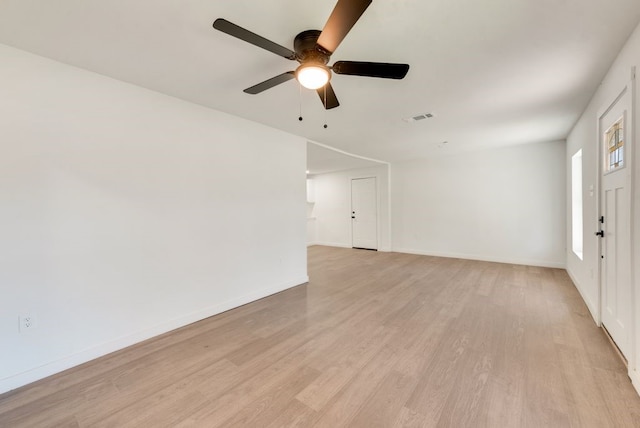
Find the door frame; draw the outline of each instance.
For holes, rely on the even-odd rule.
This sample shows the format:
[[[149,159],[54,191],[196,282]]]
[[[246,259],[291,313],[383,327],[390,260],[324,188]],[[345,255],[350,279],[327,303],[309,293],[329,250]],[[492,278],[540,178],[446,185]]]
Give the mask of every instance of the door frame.
[[[380,217],[381,204],[380,195],[380,183],[379,185],[380,177],[376,174],[366,174],[362,175],[350,175],[348,178],[349,182],[350,200],[348,215],[351,220],[353,206],[352,205],[353,201],[352,188],[352,184],[353,180],[373,178],[375,179],[376,208],[376,241],[377,251],[380,251],[381,226]],[[350,220],[350,243],[353,249],[353,221]]]
[[[635,324],[639,318],[636,309],[636,296],[640,295],[640,290],[636,290],[636,285],[634,276],[634,245],[633,241],[634,231],[633,219],[634,209],[633,203],[634,187],[634,179],[636,168],[634,159],[635,153],[635,101],[635,84],[635,66],[631,72],[631,79],[598,111],[596,128],[597,132],[596,201],[597,217],[603,216],[602,197],[602,177],[604,173],[604,152],[602,144],[602,135],[605,130],[602,125],[603,118],[620,99],[627,93],[630,98],[630,108],[625,119],[625,166],[630,176],[628,193],[629,203],[629,223],[631,237],[628,249],[630,253],[630,277],[631,285],[630,289],[631,309],[630,329],[629,333],[631,341],[627,358],[629,376],[633,379],[632,374],[636,369],[637,354],[636,349],[636,335],[638,331]],[[597,238],[597,260],[596,273],[597,289],[596,322],[599,327],[603,327],[602,316],[603,310],[602,306],[603,302],[602,257],[601,259],[603,243],[601,238]],[[601,225],[597,221],[596,226],[601,230]],[[596,231],[587,231],[588,236]]]

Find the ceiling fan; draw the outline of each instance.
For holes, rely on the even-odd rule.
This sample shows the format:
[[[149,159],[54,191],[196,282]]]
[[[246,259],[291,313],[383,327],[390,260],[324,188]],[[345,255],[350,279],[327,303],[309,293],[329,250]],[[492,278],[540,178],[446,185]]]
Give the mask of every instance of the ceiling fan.
[[[243,90],[249,94],[257,94],[294,78],[304,87],[317,91],[326,110],[340,106],[330,82],[331,73],[393,79],[403,79],[409,70],[409,64],[350,61],[338,61],[331,66],[327,66],[330,57],[373,0],[339,0],[322,31],[314,30],[303,31],[294,37],[294,51],[293,51],[221,18],[215,20],[213,27],[218,30],[290,60],[298,61],[300,64],[295,71],[288,71]]]

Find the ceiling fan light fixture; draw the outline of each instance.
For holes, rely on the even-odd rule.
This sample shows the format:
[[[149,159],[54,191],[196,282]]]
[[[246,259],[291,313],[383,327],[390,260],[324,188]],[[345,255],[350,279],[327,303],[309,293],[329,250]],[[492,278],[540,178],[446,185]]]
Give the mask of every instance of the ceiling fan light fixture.
[[[212,25],[214,29],[287,59],[301,63],[295,71],[288,71],[245,89],[245,93],[254,95],[296,78],[303,87],[316,91],[326,111],[340,105],[330,81],[333,74],[337,74],[392,79],[403,79],[409,70],[409,64],[356,61],[338,61],[329,66],[330,58],[333,53],[370,5],[373,0],[336,0],[337,2],[322,31],[315,29],[304,30],[295,36],[293,42],[293,51],[222,18],[217,18]]]
[[[309,64],[301,64],[296,71],[296,77],[300,84],[306,88],[315,90],[326,85],[330,78],[330,70],[324,65],[316,63]]]

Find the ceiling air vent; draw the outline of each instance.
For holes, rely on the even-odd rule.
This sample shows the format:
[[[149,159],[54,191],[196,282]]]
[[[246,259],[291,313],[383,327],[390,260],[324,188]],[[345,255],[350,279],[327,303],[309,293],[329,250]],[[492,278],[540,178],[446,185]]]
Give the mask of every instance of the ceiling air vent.
[[[403,119],[405,122],[409,123],[419,121],[430,118],[433,118],[434,116],[433,114],[429,113],[424,113],[426,114],[422,114],[407,118]]]

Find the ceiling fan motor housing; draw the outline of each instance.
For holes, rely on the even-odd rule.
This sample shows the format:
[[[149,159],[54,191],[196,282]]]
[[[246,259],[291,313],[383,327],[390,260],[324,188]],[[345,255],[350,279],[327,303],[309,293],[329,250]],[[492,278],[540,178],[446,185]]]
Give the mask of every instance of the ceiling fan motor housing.
[[[324,65],[328,63],[331,54],[323,50],[317,43],[318,38],[322,32],[318,30],[308,30],[300,33],[294,38],[294,48],[296,55],[298,61],[302,63],[309,62],[315,62]]]

